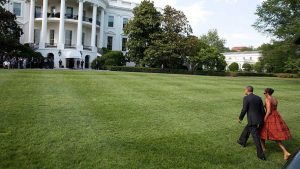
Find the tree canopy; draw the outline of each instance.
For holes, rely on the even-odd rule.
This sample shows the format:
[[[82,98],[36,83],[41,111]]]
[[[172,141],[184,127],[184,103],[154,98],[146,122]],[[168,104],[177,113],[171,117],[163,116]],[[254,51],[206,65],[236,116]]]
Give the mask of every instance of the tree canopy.
[[[152,42],[152,35],[160,31],[161,31],[160,24],[161,26],[161,15],[159,11],[155,8],[154,3],[149,1],[150,0],[143,0],[139,6],[133,9],[134,18],[133,19],[129,21],[124,30],[127,35],[128,33],[129,40],[127,45],[128,45],[129,50],[128,55],[127,53],[129,59],[137,64],[143,64],[143,60],[145,56],[145,51],[149,46]]]
[[[291,72],[295,73],[299,72],[300,68],[299,61],[300,63],[300,54],[295,51],[297,51],[295,43],[294,43],[297,38],[299,38],[300,32],[300,5],[299,0],[267,0],[262,2],[262,5],[258,6],[255,14],[259,17],[253,25],[258,31],[266,33],[276,38],[271,44],[264,44],[258,49],[262,51],[263,57],[261,60],[261,64],[264,69],[269,72]]]
[[[225,57],[220,53],[226,51],[224,45],[225,41],[219,37],[217,30],[212,30],[201,38],[196,37],[192,35],[192,29],[186,16],[183,12],[168,5],[163,9],[162,13],[156,10],[154,3],[147,0],[143,0],[139,6],[134,9],[134,17],[127,25],[124,32],[127,33],[129,37],[128,45],[129,51],[127,57],[138,65],[160,68],[180,69],[188,67],[191,72],[203,68],[210,71],[223,71],[226,66]]]
[[[162,23],[161,30],[152,36],[153,40],[149,47],[146,51],[145,56],[146,54],[146,61],[150,66],[159,67],[163,64],[163,67],[172,68],[178,68],[183,65],[183,58],[185,55],[184,44],[185,46],[185,40],[188,35],[192,33],[192,30],[187,19],[185,15],[182,11],[177,10],[168,5],[164,8],[164,12],[162,16]]]
[[[267,0],[262,2],[262,5],[258,6],[258,7],[255,14],[259,17],[258,18],[254,24],[254,27],[259,31],[268,33],[276,37],[276,38],[285,40],[288,39],[293,39],[296,34],[300,35],[300,28],[299,30],[300,24],[300,5],[299,0]]]
[[[220,38],[219,34],[218,36],[218,31],[216,29],[212,29],[208,31],[208,33],[201,36],[200,35],[200,39],[206,43],[210,46],[213,47],[221,53],[226,51],[225,43],[226,41],[227,40]]]

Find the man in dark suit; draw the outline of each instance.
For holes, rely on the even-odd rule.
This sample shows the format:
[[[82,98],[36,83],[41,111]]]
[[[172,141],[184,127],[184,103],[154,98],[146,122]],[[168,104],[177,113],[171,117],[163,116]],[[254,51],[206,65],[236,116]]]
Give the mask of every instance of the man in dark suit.
[[[245,89],[245,95],[246,95],[243,100],[243,107],[239,117],[239,122],[240,124],[244,117],[247,113],[247,117],[248,123],[245,127],[238,141],[237,141],[241,146],[245,147],[250,134],[250,132],[253,138],[253,139],[256,146],[257,153],[257,157],[262,160],[266,160],[266,158],[262,148],[260,139],[259,134],[259,130],[262,125],[263,125],[265,112],[262,100],[260,97],[253,94],[253,87],[248,85]]]

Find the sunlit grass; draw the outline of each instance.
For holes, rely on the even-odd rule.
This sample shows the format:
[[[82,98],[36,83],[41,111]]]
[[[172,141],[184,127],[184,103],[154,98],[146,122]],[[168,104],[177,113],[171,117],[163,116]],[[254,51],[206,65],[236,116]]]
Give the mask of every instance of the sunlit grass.
[[[193,168],[197,169],[202,168],[257,168],[266,169],[280,168],[284,163],[282,154],[273,142],[267,142],[268,149],[267,154],[268,161],[264,162],[257,159],[254,145],[251,138],[246,148],[242,148],[235,143],[245,124],[241,125],[236,122],[241,108],[244,86],[251,84],[255,87],[255,92],[262,97],[264,87],[273,87],[279,102],[279,110],[292,131],[293,139],[285,143],[291,152],[298,148],[300,139],[299,127],[300,99],[300,79],[263,78],[243,77],[238,78],[179,75],[134,73],[82,71],[12,70],[0,70],[0,168],[52,168],[86,168]]]

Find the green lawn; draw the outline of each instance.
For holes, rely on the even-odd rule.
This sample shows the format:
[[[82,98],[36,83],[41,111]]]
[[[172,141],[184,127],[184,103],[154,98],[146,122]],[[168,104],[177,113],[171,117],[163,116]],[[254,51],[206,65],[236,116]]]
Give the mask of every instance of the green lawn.
[[[261,96],[265,87],[275,87],[275,95],[279,100],[279,110],[290,128],[293,135],[293,139],[284,143],[291,152],[299,148],[300,134],[299,116],[300,110],[300,79],[261,78],[247,77],[217,77],[178,75],[133,73],[84,71],[12,70],[0,70],[0,168],[31,169],[56,169],[121,168],[151,169],[190,168],[234,169],[241,168],[272,169],[279,168],[284,164],[283,155],[274,142],[267,142],[267,155],[268,161],[264,162],[257,159],[255,147],[251,138],[246,148],[239,147],[236,142],[246,122],[241,125],[236,121],[242,105],[243,87],[250,84],[255,87],[255,93]]]

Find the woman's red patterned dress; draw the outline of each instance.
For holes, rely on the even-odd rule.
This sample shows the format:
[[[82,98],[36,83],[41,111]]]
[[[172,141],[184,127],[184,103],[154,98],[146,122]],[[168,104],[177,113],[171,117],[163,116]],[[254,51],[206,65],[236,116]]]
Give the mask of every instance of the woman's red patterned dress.
[[[260,132],[260,135],[261,139],[268,140],[273,140],[280,141],[287,140],[291,138],[291,134],[288,127],[277,110],[277,105],[274,105],[272,102],[271,105],[271,112],[268,116]]]

